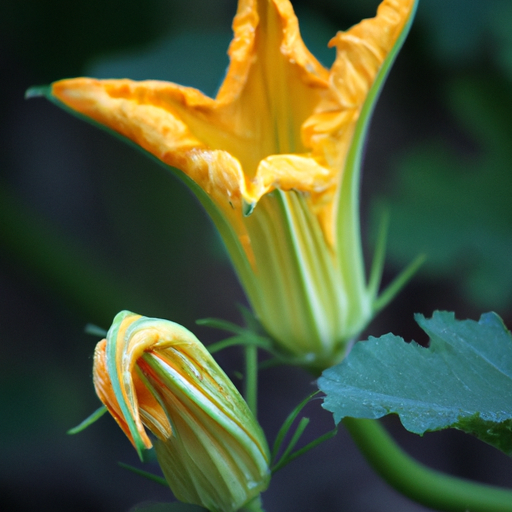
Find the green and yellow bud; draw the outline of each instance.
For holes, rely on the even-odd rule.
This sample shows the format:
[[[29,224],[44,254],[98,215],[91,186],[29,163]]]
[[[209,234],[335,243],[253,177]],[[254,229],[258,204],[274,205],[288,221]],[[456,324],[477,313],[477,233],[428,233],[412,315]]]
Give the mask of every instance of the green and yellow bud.
[[[94,359],[94,384],[98,395],[132,443],[140,456],[154,444],[145,429],[153,433],[157,458],[170,488],[179,500],[200,505],[211,511],[226,512],[237,511],[267,488],[270,476],[268,446],[262,430],[237,389],[197,338],[187,329],[170,321],[145,317],[124,311],[116,316],[106,338],[97,344]]]

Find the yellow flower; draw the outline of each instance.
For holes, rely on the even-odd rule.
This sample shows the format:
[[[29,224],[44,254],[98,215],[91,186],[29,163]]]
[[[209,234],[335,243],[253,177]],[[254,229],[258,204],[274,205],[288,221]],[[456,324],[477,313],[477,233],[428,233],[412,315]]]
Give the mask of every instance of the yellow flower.
[[[96,392],[141,456],[143,451],[152,447],[152,443],[145,430],[144,425],[156,436],[155,449],[159,463],[175,496],[182,501],[200,505],[212,511],[229,512],[238,510],[265,490],[269,481],[269,451],[263,432],[238,391],[201,343],[190,331],[170,321],[145,317],[124,311],[116,316],[105,340],[98,343],[95,351],[93,376]]]
[[[360,160],[365,133],[375,100],[390,66],[411,24],[417,0],[383,0],[375,17],[337,34],[328,44],[336,48],[336,57],[331,69],[324,68],[306,48],[300,36],[297,19],[288,0],[240,0],[233,25],[234,38],[229,49],[230,65],[215,100],[195,89],[158,81],[100,80],[81,78],[57,81],[46,94],[52,100],[107,127],[136,143],[164,164],[179,169],[179,175],[201,200],[220,232],[257,317],[280,348],[301,364],[322,369],[340,360],[352,340],[368,324],[375,311],[376,290],[366,282],[361,246],[358,205]]]

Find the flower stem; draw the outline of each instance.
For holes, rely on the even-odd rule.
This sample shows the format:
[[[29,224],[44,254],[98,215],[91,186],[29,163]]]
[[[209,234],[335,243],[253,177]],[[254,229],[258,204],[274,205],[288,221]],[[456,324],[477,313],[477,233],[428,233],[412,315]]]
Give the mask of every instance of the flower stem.
[[[390,485],[398,491],[413,500],[436,510],[450,512],[512,512],[512,491],[472,482],[440,473],[429,468],[414,460],[399,447],[378,421],[366,419],[343,418],[343,422],[356,444],[374,470]]]
[[[258,496],[252,500],[244,505],[244,507],[239,511],[242,512],[264,512],[264,510],[262,506],[261,498],[262,497]]]
[[[251,344],[245,346],[245,397],[244,397],[250,409],[253,413],[256,418],[257,416],[257,389],[258,367],[258,361],[257,346]]]

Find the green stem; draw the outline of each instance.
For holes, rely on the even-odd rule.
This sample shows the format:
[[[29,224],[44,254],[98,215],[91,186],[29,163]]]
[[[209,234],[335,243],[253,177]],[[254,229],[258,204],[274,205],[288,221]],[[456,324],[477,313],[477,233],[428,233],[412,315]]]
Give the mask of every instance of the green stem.
[[[242,509],[240,509],[240,512],[264,512],[264,510],[262,506],[261,498],[262,497],[258,496],[257,497],[250,501],[251,502],[246,503]]]
[[[245,346],[245,399],[250,409],[253,413],[256,418],[257,416],[257,389],[258,367],[257,347],[251,344]]]
[[[348,418],[344,418],[343,422],[358,447],[374,470],[390,485],[398,491],[413,500],[436,510],[450,512],[512,512],[512,491],[472,482],[440,473],[424,466],[413,459],[400,448],[396,444],[380,423],[374,420]]]

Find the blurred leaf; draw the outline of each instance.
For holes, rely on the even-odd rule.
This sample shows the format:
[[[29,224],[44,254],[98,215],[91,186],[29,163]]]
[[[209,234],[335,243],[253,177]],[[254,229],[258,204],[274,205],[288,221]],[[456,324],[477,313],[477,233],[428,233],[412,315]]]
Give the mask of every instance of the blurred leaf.
[[[160,0],[149,0],[143,4],[134,0],[79,0],[75,2],[69,2],[65,0],[28,0],[21,2],[14,0],[7,0],[2,3],[3,11],[0,21],[0,31],[7,41],[2,40],[13,47],[36,71],[41,79],[52,80],[65,76],[71,76],[83,73],[83,64],[93,55],[122,48],[127,45],[133,46],[149,41],[155,34],[155,28],[162,11]]]
[[[86,75],[98,78],[108,78],[125,77],[136,80],[154,79],[168,81],[197,88],[213,98],[222,81],[229,62],[227,51],[233,35],[230,22],[226,21],[225,25],[210,25],[208,29],[201,27],[190,27],[185,31],[170,31],[162,37],[145,46],[100,56],[90,61],[86,69]],[[298,11],[301,33],[308,48],[324,65],[330,67],[335,57],[335,50],[328,47],[328,42],[340,27],[330,24],[314,10],[302,7]]]
[[[210,95],[214,95],[228,65],[227,49],[232,37],[231,27],[227,23],[224,30],[197,31],[192,29],[178,34],[171,32],[166,36],[148,46],[101,57],[90,62],[85,74],[99,78],[116,78],[125,77],[136,80],[154,79],[169,81],[197,88]]]
[[[512,4],[506,0],[502,0],[491,12],[491,32],[494,37],[495,48],[493,48],[492,57],[495,62],[508,76],[512,81],[512,32],[510,28],[512,25]]]
[[[121,310],[123,304],[132,305],[132,309],[138,310],[137,305],[153,303],[150,296],[142,296],[131,291],[123,280],[119,278],[102,263],[88,247],[84,247],[65,236],[8,190],[0,185],[0,222],[2,226],[0,233],[0,248],[12,257],[19,259],[32,274],[51,290],[57,292],[84,315],[100,323],[107,323],[117,311]]]
[[[469,62],[477,56],[481,56],[481,51],[488,36],[490,13],[500,5],[501,0],[488,0],[484,2],[480,0],[452,0],[448,2],[444,0],[429,0],[420,4],[420,8],[418,12],[418,21],[424,25],[428,33],[426,42],[429,46],[429,54],[434,55],[436,60],[442,63],[449,64],[455,63],[460,66],[461,62]]]
[[[430,348],[425,348],[414,342],[405,343],[403,339],[391,334],[357,343],[347,358],[340,364],[324,372],[317,384],[326,395],[323,407],[332,412],[336,423],[345,417],[376,419],[388,414],[396,413],[407,430],[417,434],[453,427],[469,433],[512,456],[512,336],[495,313],[483,314],[478,322],[470,320],[457,321],[453,313],[435,312],[431,320],[416,314],[416,321],[430,337]]]
[[[493,17],[500,17],[509,7],[509,0],[426,0],[420,2],[416,19],[413,30],[419,35],[423,35],[422,43],[425,47],[424,53],[437,64],[451,68],[463,65],[469,65],[481,58],[488,46],[491,32],[494,28]],[[344,29],[363,18],[374,16],[375,10],[379,3],[378,0],[360,0],[356,2],[341,2],[337,0],[320,0],[328,5],[339,17],[346,18],[350,24],[345,27],[337,27]],[[503,30],[511,25],[506,25],[506,17],[503,21]]]
[[[396,194],[389,207],[391,215],[387,260],[402,267],[420,252],[424,252],[428,259],[421,271],[440,277],[457,279],[464,296],[480,307],[505,308],[512,299],[512,267],[509,262],[512,252],[512,210],[510,200],[512,193],[512,147],[509,142],[512,131],[512,95],[507,83],[488,80],[467,79],[454,82],[449,90],[450,106],[465,131],[478,144],[478,149],[459,153],[440,140],[425,143],[405,155],[396,172]],[[382,197],[377,203],[388,203]]]

